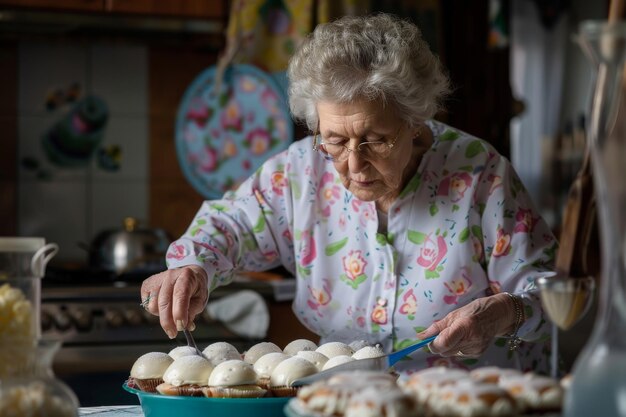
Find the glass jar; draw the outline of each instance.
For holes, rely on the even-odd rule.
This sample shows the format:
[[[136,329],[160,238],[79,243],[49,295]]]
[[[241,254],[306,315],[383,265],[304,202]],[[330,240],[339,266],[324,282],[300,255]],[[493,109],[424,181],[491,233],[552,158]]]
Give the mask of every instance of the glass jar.
[[[0,242],[0,348],[3,344],[34,346],[41,335],[40,320],[41,279],[44,275],[46,264],[58,250],[58,246],[53,243],[45,244],[44,238],[16,237],[1,237]]]
[[[0,416],[7,417],[20,417],[24,416],[39,417],[78,417],[78,400],[72,391],[61,381],[55,377],[52,371],[52,361],[60,346],[60,341],[40,341],[37,345],[29,348],[4,346],[0,353]]]
[[[570,389],[566,395],[564,413],[566,417],[601,416],[605,417],[626,416],[626,199],[626,182],[623,178],[626,158],[626,95],[624,81],[624,62],[626,58],[626,23],[610,23],[603,22],[584,22],[581,26],[579,40],[582,48],[597,67],[596,79],[588,131],[597,199],[602,253],[602,272],[597,315],[592,335],[574,365]]]

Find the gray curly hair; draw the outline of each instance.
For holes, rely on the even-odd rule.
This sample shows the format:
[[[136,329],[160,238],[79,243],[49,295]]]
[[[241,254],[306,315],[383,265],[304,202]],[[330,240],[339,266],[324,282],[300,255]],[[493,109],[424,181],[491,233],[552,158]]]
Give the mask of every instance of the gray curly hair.
[[[347,16],[330,23],[318,25],[312,34],[308,36],[290,61],[288,69],[290,110],[296,119],[304,120],[311,132],[318,126],[316,103],[323,101],[344,103],[359,99],[375,100],[380,99],[386,104],[394,105],[401,119],[412,127],[423,120],[432,118],[441,107],[444,99],[450,92],[450,83],[438,59],[430,50],[416,25],[392,15],[382,13],[368,16]]]

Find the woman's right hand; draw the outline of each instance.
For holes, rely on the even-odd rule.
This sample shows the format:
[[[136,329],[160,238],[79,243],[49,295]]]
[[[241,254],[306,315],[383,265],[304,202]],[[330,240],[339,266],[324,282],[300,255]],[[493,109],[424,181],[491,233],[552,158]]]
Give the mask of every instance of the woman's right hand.
[[[141,289],[141,298],[143,302],[150,297],[145,309],[152,314],[160,317],[160,324],[170,339],[176,338],[177,332],[188,328],[192,331],[195,327],[194,318],[204,310],[208,300],[208,285],[206,272],[196,264],[175,269],[168,270],[152,276],[144,280]]]

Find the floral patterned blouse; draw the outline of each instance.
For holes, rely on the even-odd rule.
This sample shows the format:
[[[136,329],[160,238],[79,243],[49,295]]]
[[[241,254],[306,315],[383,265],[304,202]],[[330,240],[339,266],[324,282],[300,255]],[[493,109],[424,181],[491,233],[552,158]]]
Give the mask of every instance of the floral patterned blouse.
[[[520,294],[523,298],[527,320],[518,333],[524,341],[515,353],[511,353],[504,338],[498,338],[480,359],[431,355],[426,347],[400,363],[399,369],[407,372],[440,364],[465,368],[492,365],[547,372],[549,328],[533,283],[537,277],[550,275],[557,243],[548,226],[539,215],[510,163],[486,142],[435,121],[428,121],[434,136],[433,145],[424,155],[416,173],[388,211],[387,234],[379,233],[378,214],[374,202],[360,201],[343,187],[332,163],[313,151],[311,137],[292,144],[288,150],[273,157],[235,191],[226,193],[221,200],[204,202],[186,233],[171,245],[167,254],[168,268],[175,268],[192,264],[203,266],[210,278],[210,288],[228,284],[236,270],[265,270],[282,265],[297,277],[297,288],[292,310],[304,325],[322,337],[321,342],[365,340],[370,343],[380,343],[388,353],[416,342],[416,334],[451,311],[480,297],[503,291]]]

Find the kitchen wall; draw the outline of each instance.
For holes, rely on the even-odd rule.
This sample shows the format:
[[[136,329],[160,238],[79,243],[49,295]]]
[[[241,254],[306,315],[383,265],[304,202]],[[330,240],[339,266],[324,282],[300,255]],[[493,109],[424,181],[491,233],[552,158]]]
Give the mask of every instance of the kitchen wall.
[[[140,44],[81,42],[74,43],[63,41],[23,41],[18,44],[18,104],[17,109],[18,131],[18,234],[25,236],[45,236],[47,240],[58,243],[61,248],[56,260],[79,261],[85,259],[85,251],[79,247],[78,242],[87,242],[99,231],[109,228],[120,228],[124,217],[132,216],[144,222],[148,220],[149,123],[148,66],[148,48]],[[54,131],[55,124],[63,122],[71,113],[76,103],[88,95],[94,95],[102,99],[108,108],[108,120],[103,132],[102,142],[97,146],[94,156],[76,167],[55,163],[42,145],[43,138]],[[119,159],[114,153],[117,146],[120,150]]]

